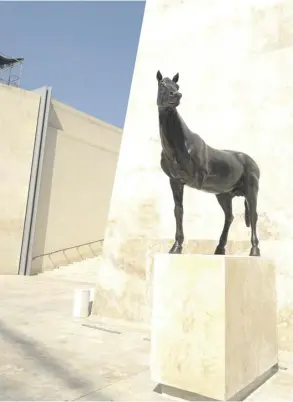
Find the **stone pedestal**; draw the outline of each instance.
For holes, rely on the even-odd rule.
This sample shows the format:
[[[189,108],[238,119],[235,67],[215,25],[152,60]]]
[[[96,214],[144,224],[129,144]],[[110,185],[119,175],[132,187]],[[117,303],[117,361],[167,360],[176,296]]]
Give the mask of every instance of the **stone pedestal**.
[[[267,259],[250,257],[156,254],[154,262],[153,291],[153,307],[151,345],[151,371],[152,379],[160,384],[218,400],[241,399],[246,391],[260,384],[261,379],[277,366],[277,337],[275,268],[273,262]]]

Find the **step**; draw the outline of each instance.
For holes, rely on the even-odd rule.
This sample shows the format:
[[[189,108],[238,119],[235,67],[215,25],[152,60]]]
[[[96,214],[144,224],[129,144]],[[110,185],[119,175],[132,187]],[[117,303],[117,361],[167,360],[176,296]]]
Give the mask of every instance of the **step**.
[[[96,257],[88,259],[78,261],[68,265],[64,265],[54,269],[46,271],[39,275],[41,275],[50,278],[80,282],[96,282],[99,264],[101,259],[100,257]]]

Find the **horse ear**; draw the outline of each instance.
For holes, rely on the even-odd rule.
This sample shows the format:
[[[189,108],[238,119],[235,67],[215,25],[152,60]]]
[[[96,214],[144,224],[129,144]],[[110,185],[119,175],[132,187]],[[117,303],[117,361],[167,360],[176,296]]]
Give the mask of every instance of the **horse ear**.
[[[179,73],[178,73],[173,77],[172,81],[175,83],[177,83],[179,79]]]
[[[159,83],[161,81],[163,77],[162,76],[161,72],[158,70],[156,77]]]

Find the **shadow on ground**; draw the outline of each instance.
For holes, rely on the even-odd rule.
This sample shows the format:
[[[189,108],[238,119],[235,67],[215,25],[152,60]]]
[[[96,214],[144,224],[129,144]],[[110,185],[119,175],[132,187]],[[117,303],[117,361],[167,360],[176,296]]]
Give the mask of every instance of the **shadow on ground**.
[[[62,363],[58,357],[39,342],[21,333],[11,329],[0,319],[0,339],[4,344],[4,348],[1,347],[0,376],[0,400],[15,399],[19,399],[23,400],[27,399],[34,400],[38,399],[38,394],[37,389],[41,390],[44,397],[44,389],[47,388],[48,396],[56,394],[57,398],[58,390],[65,387],[71,391],[76,391],[76,399],[85,395],[97,389],[97,385],[76,373]],[[13,356],[9,356],[10,345],[14,348],[12,349],[22,355],[22,359],[30,361],[29,366],[31,370],[24,369],[19,363],[20,359],[14,366]],[[30,381],[30,376],[37,377],[36,387],[33,387]],[[101,394],[101,399],[108,399]],[[27,381],[22,380],[27,377]]]

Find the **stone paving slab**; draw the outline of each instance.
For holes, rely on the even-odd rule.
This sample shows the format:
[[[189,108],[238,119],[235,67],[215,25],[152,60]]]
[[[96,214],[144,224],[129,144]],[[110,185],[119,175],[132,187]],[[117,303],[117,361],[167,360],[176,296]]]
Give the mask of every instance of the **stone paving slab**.
[[[152,392],[156,385],[151,381],[148,367],[150,342],[146,340],[149,335],[147,328],[127,323],[110,320],[97,320],[94,316],[87,319],[73,319],[72,313],[74,290],[78,288],[88,288],[87,284],[37,277],[0,276],[0,400],[38,400],[127,401],[142,401],[171,400],[172,398]],[[293,401],[293,359],[290,353],[282,353],[280,364],[287,370],[282,370],[246,399],[248,401]],[[100,329],[113,330],[111,332]]]
[[[148,354],[149,342],[143,340],[141,335],[136,333],[118,334],[98,330],[83,325],[87,320],[72,319],[72,312],[74,292],[76,288],[86,288],[86,284],[82,284],[34,277],[0,276],[0,400],[74,400],[95,391],[104,400],[111,400],[103,394],[102,389],[142,372],[148,370],[149,358]]]

